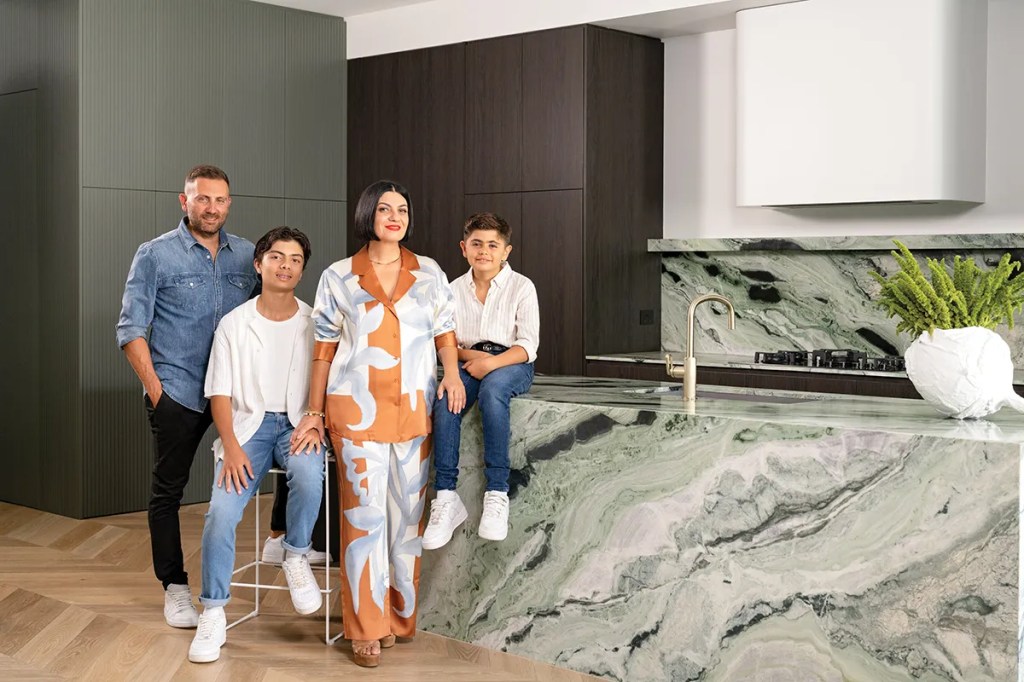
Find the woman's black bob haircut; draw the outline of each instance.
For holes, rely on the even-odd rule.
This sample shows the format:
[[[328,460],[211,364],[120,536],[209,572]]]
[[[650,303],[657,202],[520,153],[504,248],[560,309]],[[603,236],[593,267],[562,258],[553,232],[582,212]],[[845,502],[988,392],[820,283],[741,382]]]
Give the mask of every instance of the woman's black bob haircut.
[[[363,190],[357,202],[354,213],[355,236],[364,242],[379,240],[374,231],[374,223],[376,208],[383,194],[390,191],[396,192],[404,198],[408,208],[408,226],[402,242],[406,241],[413,235],[413,209],[408,190],[398,182],[387,180],[381,180],[371,184]]]

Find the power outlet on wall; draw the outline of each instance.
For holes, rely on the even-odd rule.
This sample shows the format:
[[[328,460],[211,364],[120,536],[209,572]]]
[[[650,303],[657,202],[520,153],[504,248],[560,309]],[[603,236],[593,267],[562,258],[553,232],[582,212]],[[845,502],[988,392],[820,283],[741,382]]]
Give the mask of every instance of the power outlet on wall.
[[[654,324],[654,309],[641,309],[639,312],[639,324],[643,326],[646,325],[650,325]]]

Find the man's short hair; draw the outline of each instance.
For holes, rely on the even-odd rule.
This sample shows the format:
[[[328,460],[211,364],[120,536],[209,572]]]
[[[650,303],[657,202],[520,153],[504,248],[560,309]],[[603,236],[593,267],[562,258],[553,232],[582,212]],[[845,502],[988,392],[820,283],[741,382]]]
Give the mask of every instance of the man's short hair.
[[[401,242],[408,240],[413,235],[413,206],[407,189],[398,182],[387,180],[381,180],[373,183],[364,189],[357,202],[354,213],[354,225],[356,237],[364,242],[380,240],[374,232],[374,222],[377,205],[385,192],[393,191],[401,195],[407,204],[408,216],[407,230]]]
[[[279,226],[270,230],[257,241],[254,252],[254,261],[260,262],[262,258],[271,248],[273,244],[279,241],[293,241],[299,244],[303,252],[303,271],[308,263],[312,253],[309,239],[302,231],[286,226]]]
[[[221,180],[225,182],[230,187],[230,182],[226,173],[218,167],[207,164],[200,164],[190,169],[186,176],[185,181],[186,186],[199,178]]]
[[[472,214],[465,222],[463,232],[463,239],[468,238],[471,233],[478,230],[492,230],[496,231],[506,244],[511,244],[511,238],[512,230],[507,221],[497,214],[488,212]]]

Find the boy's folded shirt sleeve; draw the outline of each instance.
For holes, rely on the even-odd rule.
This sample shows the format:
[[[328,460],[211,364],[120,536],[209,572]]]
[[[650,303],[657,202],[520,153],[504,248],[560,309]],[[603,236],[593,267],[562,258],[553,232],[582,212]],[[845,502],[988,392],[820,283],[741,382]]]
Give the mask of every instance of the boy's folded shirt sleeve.
[[[512,345],[519,345],[527,352],[528,362],[535,362],[539,345],[540,331],[539,307],[536,289],[531,281],[523,288],[516,306],[516,321],[515,328],[516,340]]]

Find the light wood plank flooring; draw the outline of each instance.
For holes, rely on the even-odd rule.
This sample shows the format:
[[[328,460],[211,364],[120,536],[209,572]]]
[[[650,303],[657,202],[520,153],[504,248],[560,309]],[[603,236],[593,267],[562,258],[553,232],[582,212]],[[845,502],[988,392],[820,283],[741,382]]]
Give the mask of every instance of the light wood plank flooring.
[[[287,591],[270,592],[262,601],[261,615],[230,630],[219,662],[199,665],[187,662],[187,649],[195,631],[174,629],[163,624],[161,591],[152,573],[149,538],[145,512],[80,521],[0,502],[0,680],[240,680],[267,681],[365,679],[380,682],[442,681],[447,682],[580,682],[596,678],[420,631],[414,640],[385,651],[379,669],[362,669],[351,662],[350,646],[342,639],[330,647],[323,644],[323,615],[299,616],[292,609]],[[206,504],[183,507],[181,515],[186,564],[196,596],[199,592],[201,531]],[[252,504],[239,530],[239,558],[252,558]],[[252,610],[252,590],[236,589],[228,609],[229,618]],[[261,496],[263,520],[269,519],[270,496]],[[341,630],[339,619],[331,625],[333,633]]]

